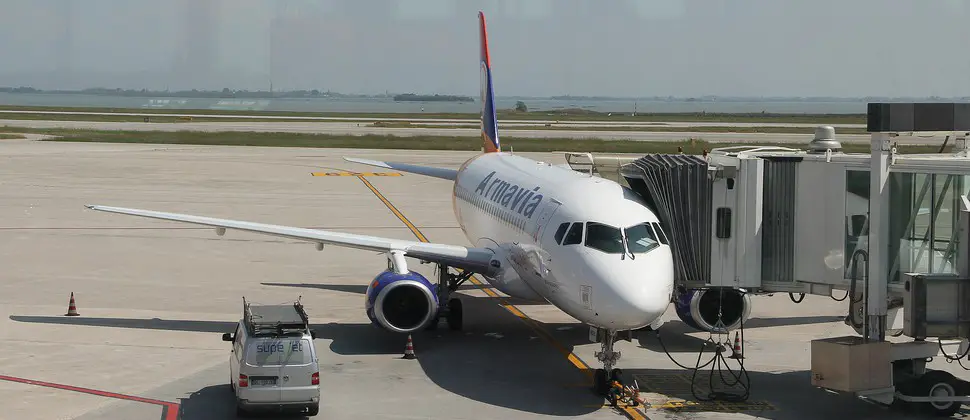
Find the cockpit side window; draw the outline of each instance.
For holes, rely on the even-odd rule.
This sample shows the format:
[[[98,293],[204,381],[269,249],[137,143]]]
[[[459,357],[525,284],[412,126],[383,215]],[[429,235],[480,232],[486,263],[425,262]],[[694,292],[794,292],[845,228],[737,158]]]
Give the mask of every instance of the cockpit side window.
[[[566,231],[570,224],[569,222],[565,222],[560,225],[557,230],[554,237],[557,244],[563,243],[562,242],[562,240],[566,232]]]
[[[637,225],[626,228],[625,233],[627,237],[628,247],[631,253],[640,254],[648,252],[656,248],[660,245],[655,236],[654,232],[649,223],[642,223]]]
[[[660,224],[655,222],[651,222],[652,225],[660,242],[665,245],[669,244],[667,237],[666,237],[664,232],[661,228]]]
[[[624,253],[624,247],[621,232],[619,228],[614,227],[600,223],[594,222],[589,222],[587,228],[587,233],[585,243],[586,246],[609,254],[620,254]]]
[[[583,222],[577,222],[572,224],[561,245],[573,245],[582,243],[583,235]]]

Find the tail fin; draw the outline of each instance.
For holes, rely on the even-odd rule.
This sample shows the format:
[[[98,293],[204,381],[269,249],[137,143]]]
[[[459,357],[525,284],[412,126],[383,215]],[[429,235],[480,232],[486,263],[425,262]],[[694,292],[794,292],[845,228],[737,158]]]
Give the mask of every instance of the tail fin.
[[[479,11],[480,35],[481,97],[482,102],[481,121],[481,133],[485,152],[489,153],[501,151],[497,128],[497,121],[492,83],[491,71],[485,18],[484,13]]]

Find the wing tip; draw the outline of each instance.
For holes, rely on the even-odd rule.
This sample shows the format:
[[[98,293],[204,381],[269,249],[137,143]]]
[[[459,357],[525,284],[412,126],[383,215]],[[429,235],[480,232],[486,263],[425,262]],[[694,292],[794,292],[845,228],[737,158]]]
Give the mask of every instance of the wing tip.
[[[392,169],[394,168],[388,162],[369,159],[358,158],[348,157],[343,157],[343,159],[349,162],[385,168]]]

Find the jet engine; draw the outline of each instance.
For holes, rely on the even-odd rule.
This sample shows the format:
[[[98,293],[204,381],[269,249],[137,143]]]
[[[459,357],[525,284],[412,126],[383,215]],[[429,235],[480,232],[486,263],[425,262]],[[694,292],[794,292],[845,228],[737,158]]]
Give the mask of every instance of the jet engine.
[[[438,300],[436,291],[437,287],[420,274],[413,271],[405,274],[400,274],[390,270],[386,270],[381,273],[371,282],[366,291],[366,313],[372,323],[393,332],[409,333],[423,328],[436,319],[439,308]]]
[[[674,301],[675,310],[679,318],[690,327],[700,331],[709,332],[717,331],[718,315],[726,331],[739,328],[750,316],[751,302],[749,295],[735,288],[711,288],[704,289],[680,290]]]

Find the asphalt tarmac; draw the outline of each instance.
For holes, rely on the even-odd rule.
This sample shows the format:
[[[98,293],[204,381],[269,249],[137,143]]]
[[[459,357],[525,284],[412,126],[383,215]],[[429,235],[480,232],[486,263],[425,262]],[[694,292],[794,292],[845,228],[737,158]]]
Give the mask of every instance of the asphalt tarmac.
[[[432,242],[467,244],[451,213],[451,186],[447,181],[413,175],[393,176],[341,160],[344,155],[455,168],[477,152],[393,151],[38,142],[0,139],[0,266],[4,267],[0,293],[0,417],[20,419],[235,419],[228,369],[229,348],[220,338],[241,317],[242,297],[266,304],[302,300],[318,334],[323,402],[318,419],[509,419],[570,418],[731,419],[908,418],[896,412],[849,396],[821,391],[811,387],[809,341],[853,333],[842,321],[848,306],[829,297],[809,296],[797,305],[785,294],[755,297],[751,319],[745,324],[744,363],[751,396],[744,403],[700,402],[691,394],[691,372],[670,361],[693,367],[709,334],[691,331],[669,310],[661,334],[666,352],[654,334],[645,333],[617,344],[621,368],[640,384],[650,408],[620,412],[607,407],[591,393],[585,364],[594,366],[598,345],[587,340],[587,329],[549,305],[526,305],[471,285],[463,290],[465,327],[460,333],[443,328],[414,335],[416,360],[402,360],[406,340],[371,326],[363,310],[365,284],[386,266],[383,255],[331,246],[321,251],[306,243],[236,231],[217,237],[212,229],[92,211],[85,204],[113,205],[414,239],[415,229]],[[703,395],[712,375],[709,367],[699,371],[693,381]],[[959,366],[936,360],[930,365],[969,378]],[[65,317],[72,292],[80,317]],[[562,156],[528,154],[557,164]],[[350,176],[311,176],[359,170]],[[431,266],[412,264],[428,276]],[[741,364],[728,360],[736,372]]]

